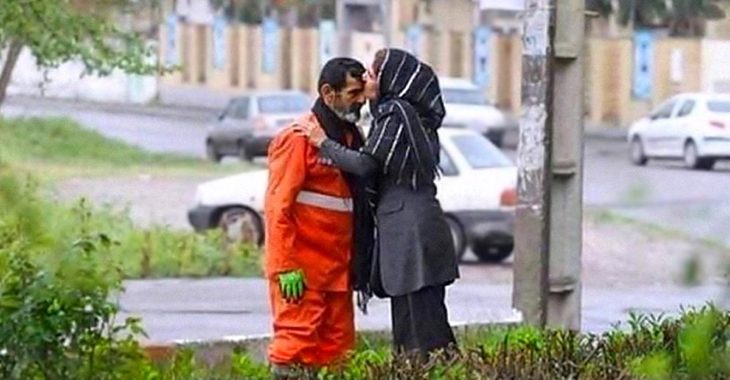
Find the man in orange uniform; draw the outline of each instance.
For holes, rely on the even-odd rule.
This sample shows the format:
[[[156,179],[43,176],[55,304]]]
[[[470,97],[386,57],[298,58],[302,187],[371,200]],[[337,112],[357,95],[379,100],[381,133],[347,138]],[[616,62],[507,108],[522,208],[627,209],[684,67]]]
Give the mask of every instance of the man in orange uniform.
[[[268,280],[273,319],[273,339],[269,349],[269,360],[276,378],[295,378],[294,369],[300,367],[312,369],[332,364],[353,348],[355,340],[351,269],[354,243],[353,190],[354,183],[350,178],[321,157],[317,148],[312,147],[293,127],[300,125],[318,125],[331,137],[357,150],[363,139],[354,123],[359,119],[364,101],[362,76],[366,69],[358,62],[348,58],[334,58],[323,67],[319,81],[319,97],[311,111],[277,136],[269,147],[269,178],[265,203],[266,237],[265,269]]]

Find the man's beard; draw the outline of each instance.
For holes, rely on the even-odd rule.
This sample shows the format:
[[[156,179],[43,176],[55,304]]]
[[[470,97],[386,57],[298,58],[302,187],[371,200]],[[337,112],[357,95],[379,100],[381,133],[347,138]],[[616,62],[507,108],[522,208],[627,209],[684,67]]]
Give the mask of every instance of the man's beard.
[[[361,109],[362,105],[354,105],[349,108],[332,107],[332,111],[342,120],[349,123],[355,124],[360,120],[361,116]]]

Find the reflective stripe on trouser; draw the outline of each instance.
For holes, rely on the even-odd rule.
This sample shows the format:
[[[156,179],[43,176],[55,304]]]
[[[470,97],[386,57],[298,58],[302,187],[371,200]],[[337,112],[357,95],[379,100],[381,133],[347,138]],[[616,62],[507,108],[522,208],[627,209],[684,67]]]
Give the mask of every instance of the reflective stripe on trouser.
[[[300,191],[296,199],[297,203],[323,208],[329,210],[343,212],[353,212],[353,203],[352,198],[343,198],[319,193],[308,191]]]
[[[302,299],[296,303],[288,303],[282,297],[277,283],[269,282],[270,301],[273,313],[273,338],[269,347],[269,362],[280,365],[297,364],[309,366],[322,366],[332,364],[346,355],[355,346],[355,334],[353,300],[352,291],[336,292],[322,292],[306,289]]]

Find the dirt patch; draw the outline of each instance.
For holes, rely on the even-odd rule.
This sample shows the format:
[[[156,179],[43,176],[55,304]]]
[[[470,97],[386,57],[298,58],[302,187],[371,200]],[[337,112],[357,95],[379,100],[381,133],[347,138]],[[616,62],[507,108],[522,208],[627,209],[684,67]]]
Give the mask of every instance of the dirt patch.
[[[96,178],[76,178],[63,181],[56,186],[56,194],[61,201],[72,202],[84,197],[97,206],[108,206],[118,210],[128,210],[130,216],[134,222],[141,226],[146,227],[152,225],[164,225],[179,229],[193,230],[187,222],[187,210],[192,206],[196,187],[199,183],[212,179],[212,177],[156,177],[144,174],[132,177]]]

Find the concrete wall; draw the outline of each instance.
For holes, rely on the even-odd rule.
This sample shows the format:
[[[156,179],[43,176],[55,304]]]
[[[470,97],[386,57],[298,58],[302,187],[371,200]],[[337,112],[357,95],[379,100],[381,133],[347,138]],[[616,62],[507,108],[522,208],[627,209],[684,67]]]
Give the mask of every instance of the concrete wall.
[[[724,40],[708,40],[702,40],[701,48],[702,62],[702,79],[701,90],[707,92],[717,92],[730,93],[730,41]]]
[[[111,103],[147,103],[154,100],[158,92],[157,79],[153,76],[142,76],[127,74],[117,70],[106,76],[89,75],[84,73],[84,65],[78,61],[69,61],[55,68],[44,69],[37,66],[35,58],[28,49],[24,49],[21,53],[12,75],[8,90],[8,95],[19,95],[42,96],[77,100],[106,102]],[[150,63],[156,62],[157,57],[150,57]],[[0,58],[0,68],[4,62]]]
[[[594,39],[589,39],[587,77],[588,119],[595,123],[613,123],[619,125],[625,125],[637,118],[644,115],[651,109],[666,99],[678,93],[700,91],[702,87],[702,41],[697,39],[660,39],[656,41],[654,52],[654,72],[652,98],[647,101],[634,100],[632,96],[633,62],[633,42],[629,39]]]

